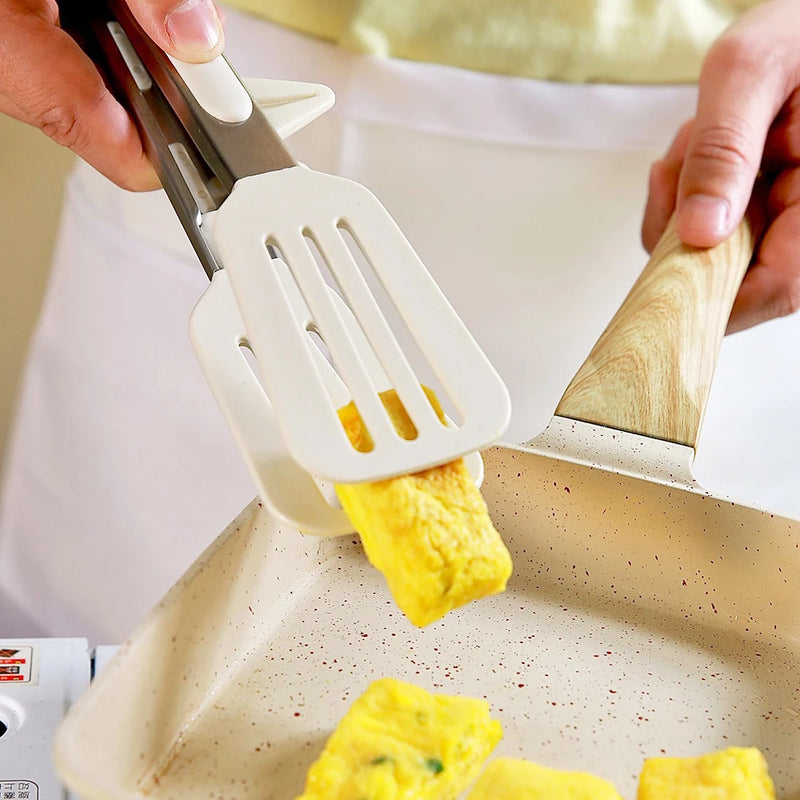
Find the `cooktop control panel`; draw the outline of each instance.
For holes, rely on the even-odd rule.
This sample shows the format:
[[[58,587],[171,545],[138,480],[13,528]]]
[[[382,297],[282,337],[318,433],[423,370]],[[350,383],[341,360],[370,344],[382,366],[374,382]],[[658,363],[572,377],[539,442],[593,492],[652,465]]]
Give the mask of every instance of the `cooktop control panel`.
[[[92,654],[85,639],[71,638],[67,639],[0,639],[0,800],[76,800],[64,788],[56,776],[51,759],[51,748],[57,726],[71,705],[88,686],[92,675]]]

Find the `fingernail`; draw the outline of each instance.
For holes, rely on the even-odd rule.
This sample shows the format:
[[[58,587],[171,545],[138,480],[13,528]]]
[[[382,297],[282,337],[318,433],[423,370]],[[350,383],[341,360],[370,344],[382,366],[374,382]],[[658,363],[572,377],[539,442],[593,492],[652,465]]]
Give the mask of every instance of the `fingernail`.
[[[702,194],[694,194],[687,196],[682,205],[681,214],[686,225],[699,234],[717,237],[727,235],[730,213],[730,207],[727,201],[718,197]]]
[[[209,0],[187,0],[168,16],[165,23],[168,34],[177,50],[188,55],[200,55],[212,52],[219,45],[222,35],[222,29],[213,5]]]

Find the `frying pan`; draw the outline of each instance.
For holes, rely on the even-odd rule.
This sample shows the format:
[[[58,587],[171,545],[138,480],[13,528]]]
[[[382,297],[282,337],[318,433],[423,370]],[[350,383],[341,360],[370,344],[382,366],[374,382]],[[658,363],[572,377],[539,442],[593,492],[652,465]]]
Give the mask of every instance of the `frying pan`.
[[[65,782],[85,800],[149,798],[292,798],[301,792],[306,770],[351,702],[377,677],[389,675],[438,691],[486,698],[506,732],[495,754],[528,758],[556,768],[588,770],[610,780],[632,800],[642,760],[650,755],[693,755],[732,745],[758,746],[765,754],[781,800],[800,799],[800,539],[797,522],[706,493],[691,477],[691,464],[714,366],[730,308],[752,252],[752,232],[745,222],[727,243],[702,253],[680,246],[671,225],[630,294],[565,393],[549,428],[528,445],[487,450],[484,496],[514,559],[515,571],[506,593],[470,604],[420,631],[397,611],[380,576],[367,564],[356,538],[316,539],[281,525],[254,501],[191,567],[67,715],[56,740],[55,763]]]

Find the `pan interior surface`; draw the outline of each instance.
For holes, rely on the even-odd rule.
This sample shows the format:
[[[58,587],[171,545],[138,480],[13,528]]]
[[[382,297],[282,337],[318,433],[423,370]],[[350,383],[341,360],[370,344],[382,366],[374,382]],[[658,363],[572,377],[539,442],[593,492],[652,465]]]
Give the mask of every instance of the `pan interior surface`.
[[[423,630],[415,629],[394,606],[381,577],[368,564],[356,540],[307,538],[280,526],[255,503],[225,532],[144,624],[67,719],[56,753],[61,769],[87,798],[258,798],[290,800],[302,791],[305,772],[352,701],[376,678],[388,675],[437,691],[486,698],[506,732],[494,755],[520,756],[557,768],[589,771],[613,781],[623,796],[632,800],[643,758],[664,754],[686,756],[734,745],[757,746],[765,753],[781,800],[800,799],[800,619],[797,594],[800,566],[796,523],[695,493],[499,447],[487,453],[484,495],[514,559],[515,571],[505,594],[470,604]]]

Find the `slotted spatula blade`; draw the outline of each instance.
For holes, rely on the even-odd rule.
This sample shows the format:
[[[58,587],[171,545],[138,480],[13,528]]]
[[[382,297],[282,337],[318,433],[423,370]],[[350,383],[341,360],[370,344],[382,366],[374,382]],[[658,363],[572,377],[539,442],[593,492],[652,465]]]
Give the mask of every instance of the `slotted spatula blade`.
[[[281,431],[292,457],[309,473],[341,483],[357,483],[417,471],[485,447],[499,438],[510,420],[510,401],[505,385],[386,210],[372,193],[357,183],[299,166],[240,179],[214,217],[211,239],[217,257],[225,267]],[[403,439],[395,430],[379,398],[379,391],[329,291],[315,251],[319,254],[418,431],[415,439]],[[316,332],[330,351],[334,367],[356,405],[375,445],[368,453],[355,451],[338,420],[336,404],[326,389],[308,330]],[[388,320],[387,312],[369,285],[376,280],[435,375],[459,417],[453,426],[441,423],[421,387],[422,382]],[[272,258],[267,247],[276,249],[287,266],[314,319],[305,329],[293,313],[279,278],[285,264]]]

